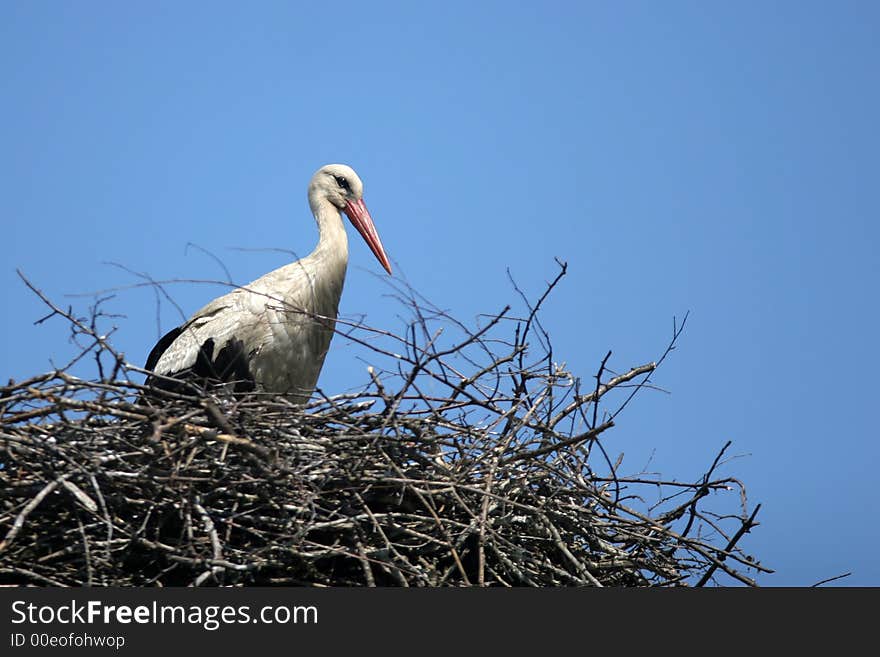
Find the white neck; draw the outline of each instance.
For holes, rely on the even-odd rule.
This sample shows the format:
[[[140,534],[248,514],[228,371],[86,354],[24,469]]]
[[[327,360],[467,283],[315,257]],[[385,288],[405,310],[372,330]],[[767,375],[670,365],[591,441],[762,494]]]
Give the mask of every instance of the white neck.
[[[325,198],[315,198],[310,194],[310,205],[319,230],[319,242],[312,255],[321,260],[326,261],[328,266],[332,263],[346,268],[348,257],[348,241],[341,214],[338,208]]]

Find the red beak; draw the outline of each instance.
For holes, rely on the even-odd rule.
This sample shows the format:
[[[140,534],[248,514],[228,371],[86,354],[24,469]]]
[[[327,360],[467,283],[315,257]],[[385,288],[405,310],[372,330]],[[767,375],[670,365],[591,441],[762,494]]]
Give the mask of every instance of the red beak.
[[[345,211],[351,222],[359,232],[383,267],[390,275],[392,272],[391,267],[366,205],[362,199],[356,200],[347,200]]]

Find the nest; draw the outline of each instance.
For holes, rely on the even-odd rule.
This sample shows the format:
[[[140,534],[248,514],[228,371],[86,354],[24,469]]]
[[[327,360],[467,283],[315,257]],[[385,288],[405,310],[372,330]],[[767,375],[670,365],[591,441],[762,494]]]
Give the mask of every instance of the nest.
[[[361,345],[371,354],[370,382],[357,392],[328,398],[318,394],[306,408],[257,392],[230,396],[214,389],[144,394],[142,371],[127,363],[98,328],[102,315],[97,304],[86,319],[60,308],[31,286],[70,329],[81,349],[70,365],[0,389],[0,583],[59,586],[278,585],[343,586],[660,586],[739,582],[754,586],[752,572],[769,571],[737,546],[741,537],[757,524],[738,480],[718,475],[727,444],[703,473],[682,482],[644,474],[626,475],[603,447],[603,438],[675,344],[683,325],[674,327],[672,340],[660,360],[618,373],[610,371],[607,356],[587,386],[553,360],[549,337],[537,318],[540,306],[565,272],[565,267],[522,317],[512,318],[508,307],[469,328],[398,287],[412,318],[402,337],[340,322],[335,344]],[[736,512],[706,510],[709,501],[733,497]],[[91,378],[72,374],[88,358],[98,370]],[[441,327],[458,336],[441,344]]]

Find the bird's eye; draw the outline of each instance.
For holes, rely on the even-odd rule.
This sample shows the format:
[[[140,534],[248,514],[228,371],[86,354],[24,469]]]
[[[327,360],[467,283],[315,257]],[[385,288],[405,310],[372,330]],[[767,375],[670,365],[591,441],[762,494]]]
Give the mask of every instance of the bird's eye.
[[[335,176],[335,179],[339,187],[347,191],[350,191],[350,185],[346,178],[341,176]]]

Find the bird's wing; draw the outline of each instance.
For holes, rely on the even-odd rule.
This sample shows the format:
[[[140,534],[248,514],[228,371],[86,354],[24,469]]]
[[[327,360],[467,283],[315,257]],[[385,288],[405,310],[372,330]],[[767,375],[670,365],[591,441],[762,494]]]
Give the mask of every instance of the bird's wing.
[[[189,371],[205,377],[225,379],[224,373],[237,376],[247,374],[246,366],[249,355],[259,350],[269,337],[270,330],[266,316],[266,296],[252,293],[245,289],[239,289],[214,300],[198,311],[184,324],[165,335],[155,346],[148,357],[146,368],[159,374],[170,376]]]
[[[326,319],[335,320],[342,283],[340,275],[335,287],[323,285],[310,274],[308,258],[269,273],[247,285],[212,301],[193,315],[189,320],[160,339],[149,355],[147,369],[170,378],[246,382],[236,389],[245,390],[259,382],[271,390],[304,390],[313,388],[323,362],[332,334],[332,324],[327,326]],[[157,377],[151,377],[147,384],[165,388],[177,388],[173,382]]]

